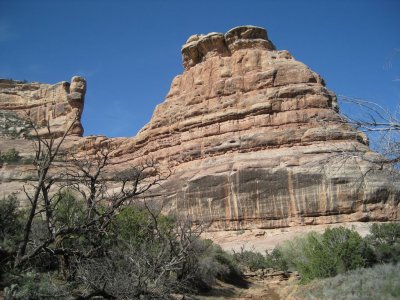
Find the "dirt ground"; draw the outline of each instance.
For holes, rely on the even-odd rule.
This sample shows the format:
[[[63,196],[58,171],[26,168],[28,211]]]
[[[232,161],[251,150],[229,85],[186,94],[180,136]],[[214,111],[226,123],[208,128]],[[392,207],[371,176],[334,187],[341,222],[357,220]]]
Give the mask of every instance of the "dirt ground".
[[[264,279],[256,278],[248,279],[248,287],[240,287],[220,282],[219,281],[212,291],[203,295],[194,297],[194,299],[203,300],[215,300],[228,299],[239,300],[243,299],[264,300],[279,300],[283,299],[292,300],[298,300],[294,295],[298,287],[298,279],[292,277],[287,280],[275,279]]]

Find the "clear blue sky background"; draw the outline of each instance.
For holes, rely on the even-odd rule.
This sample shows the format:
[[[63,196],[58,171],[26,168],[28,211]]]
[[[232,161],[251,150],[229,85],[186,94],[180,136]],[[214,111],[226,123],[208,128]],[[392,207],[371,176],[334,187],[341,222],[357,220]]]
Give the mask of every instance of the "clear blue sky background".
[[[400,26],[400,0],[395,0],[289,1],[234,1],[203,1],[145,0],[141,1],[65,0],[32,1],[0,0],[0,77],[51,83],[70,80],[73,75],[80,75],[86,77],[88,84],[83,121],[86,135],[99,134],[110,136],[132,136],[149,121],[156,105],[163,101],[173,77],[182,72],[180,48],[189,36],[196,33],[225,32],[234,26],[250,24],[267,28],[270,38],[279,49],[289,50],[297,60],[302,61],[324,77],[329,88],[338,94],[373,100],[392,109],[400,103],[400,51]]]

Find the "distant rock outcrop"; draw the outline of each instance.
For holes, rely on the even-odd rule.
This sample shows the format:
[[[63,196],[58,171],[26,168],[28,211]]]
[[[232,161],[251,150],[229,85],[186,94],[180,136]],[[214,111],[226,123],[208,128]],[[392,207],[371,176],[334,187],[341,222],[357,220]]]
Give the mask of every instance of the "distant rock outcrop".
[[[60,136],[65,132],[71,121],[77,117],[77,121],[71,132],[72,135],[82,136],[83,132],[83,128],[80,122],[80,117],[83,110],[84,101],[84,97],[86,90],[86,81],[81,77],[76,76],[72,78],[71,83],[63,82],[54,85],[38,83],[34,82],[30,83],[5,79],[0,79],[0,112],[3,116],[0,120],[0,131],[3,136],[21,136],[26,128],[26,118],[29,117],[38,127],[49,122],[53,133]],[[46,135],[44,127],[40,134]]]
[[[136,164],[145,157],[153,157],[162,165],[170,167],[173,172],[160,188],[153,189],[146,197],[162,203],[164,210],[188,216],[198,221],[210,221],[216,230],[247,228],[274,228],[300,225],[375,220],[395,220],[399,219],[400,178],[375,163],[381,157],[369,149],[366,136],[346,123],[339,114],[335,94],[327,89],[322,78],[302,63],[295,60],[288,51],[278,51],[268,38],[265,29],[252,26],[235,27],[225,34],[217,33],[191,36],[182,48],[184,73],[174,78],[164,102],[158,105],[149,123],[133,138],[109,139],[102,137],[71,138],[68,143],[81,151],[93,153],[107,143],[112,147],[112,163],[109,168],[109,180],[113,180],[113,174]],[[54,128],[61,128],[71,111],[83,108],[84,81],[79,78],[80,89],[74,88],[74,78],[69,89],[66,83],[46,87],[45,99],[55,99],[49,91],[56,90],[55,94],[66,100],[62,109],[50,101],[43,109],[31,112],[39,120],[50,115],[54,118]],[[24,93],[16,90],[17,95],[27,103],[35,100],[34,92]],[[20,98],[9,98],[10,107]],[[23,90],[23,84],[7,83]],[[78,127],[73,133],[82,134]],[[0,96],[4,89],[1,85]]]

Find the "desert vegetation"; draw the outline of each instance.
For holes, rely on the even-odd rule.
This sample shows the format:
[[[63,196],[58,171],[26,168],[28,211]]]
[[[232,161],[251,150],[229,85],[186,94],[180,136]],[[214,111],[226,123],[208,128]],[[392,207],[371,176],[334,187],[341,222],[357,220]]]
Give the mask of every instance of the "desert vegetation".
[[[374,223],[370,229],[370,234],[363,238],[354,230],[343,227],[332,228],[328,228],[322,233],[311,232],[307,234],[285,242],[277,247],[272,251],[264,254],[242,248],[240,251],[233,254],[235,261],[240,265],[242,269],[247,269],[253,271],[270,268],[276,270],[291,272],[295,271],[299,273],[302,283],[307,283],[314,279],[332,277],[355,269],[368,268],[378,264],[396,264],[400,258],[400,223]]]
[[[400,223],[375,223],[370,226],[370,233],[363,238],[354,230],[343,227],[329,228],[322,233],[312,232],[285,242],[277,247],[272,251],[264,254],[243,248],[238,252],[233,254],[235,260],[244,273],[265,274],[272,274],[277,271],[286,273],[288,278],[290,274],[297,274],[299,279],[298,284],[292,296],[296,299],[398,299],[400,295],[399,276],[399,267],[398,263],[400,256]]]
[[[196,293],[209,288],[216,280],[233,281],[241,278],[241,273],[232,256],[208,240],[203,240],[199,238],[205,228],[204,224],[193,223],[189,220],[161,214],[161,209],[137,198],[166,177],[152,160],[148,160],[119,174],[120,188],[110,190],[103,173],[109,162],[109,150],[106,146],[91,158],[67,156],[60,150],[68,131],[61,138],[55,138],[49,126],[46,137],[34,136],[36,152],[33,161],[37,173],[28,190],[26,184],[23,188],[28,204],[22,211],[14,194],[0,201],[0,283],[6,299],[89,299],[100,297],[107,299],[169,299],[174,294]],[[1,156],[3,160],[14,161],[19,159],[18,151],[12,150]],[[37,132],[32,123],[33,130]]]
[[[0,227],[1,283],[7,299],[88,299],[99,297],[106,299],[145,299],[162,298],[167,299],[176,294],[194,294],[209,289],[219,280],[233,283],[243,279],[244,273],[268,269],[287,272],[298,272],[301,284],[307,284],[296,293],[299,298],[348,299],[374,299],[374,295],[385,295],[384,299],[396,299],[400,292],[398,284],[398,261],[400,257],[400,223],[385,223],[372,225],[370,234],[363,238],[355,231],[341,227],[330,229],[321,234],[313,232],[284,243],[273,250],[264,254],[245,249],[229,254],[210,241],[201,239],[202,226],[192,224],[187,220],[179,220],[172,216],[166,216],[144,204],[127,205],[122,208],[102,234],[89,231],[76,232],[48,245],[46,249],[16,267],[15,262],[18,246],[23,236],[23,223],[27,220],[26,212],[19,210],[16,198],[12,196],[0,202]],[[64,226],[84,219],[86,212],[82,201],[73,196],[69,190],[60,196],[54,220]],[[41,243],[45,238],[46,228],[42,219],[38,218],[33,221],[31,238],[28,248]],[[375,294],[368,294],[372,287]]]
[[[0,151],[0,163],[14,163],[18,162],[21,158],[19,155],[19,152],[13,148],[12,148],[5,151],[2,154]]]
[[[362,268],[349,271],[331,278],[315,280],[306,285],[301,287],[298,292],[294,296],[299,299],[338,299],[342,300],[349,299],[364,299],[362,300],[385,299],[390,300],[399,299],[400,295],[400,289],[399,285],[400,275],[400,266],[397,264],[378,264],[370,268]]]
[[[202,231],[202,226],[195,226],[188,221],[177,220],[172,217],[162,215],[143,205],[132,205],[124,207],[113,219],[109,226],[100,232],[95,229],[75,232],[51,243],[24,262],[16,265],[17,249],[24,235],[21,225],[26,221],[26,214],[18,210],[15,198],[11,197],[0,202],[1,232],[0,240],[1,258],[1,283],[4,290],[6,299],[89,299],[100,296],[106,299],[140,299],[167,298],[174,293],[195,293],[208,288],[218,279],[228,281],[240,278],[241,272],[230,255],[208,240],[200,240],[199,235]],[[66,192],[58,200],[60,204],[55,212],[54,221],[66,227],[71,223],[83,221],[86,213],[81,201]],[[27,247],[29,251],[46,240],[46,225],[39,217],[33,221],[29,243]]]

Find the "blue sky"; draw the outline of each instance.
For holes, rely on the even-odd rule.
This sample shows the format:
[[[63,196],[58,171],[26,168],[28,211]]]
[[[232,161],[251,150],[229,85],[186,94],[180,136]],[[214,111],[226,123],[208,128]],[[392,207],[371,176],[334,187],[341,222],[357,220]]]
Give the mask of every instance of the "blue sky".
[[[172,78],[183,71],[180,49],[189,36],[196,33],[225,32],[234,26],[251,24],[266,28],[270,38],[279,49],[289,50],[297,60],[304,62],[325,79],[328,87],[338,94],[373,100],[393,110],[400,102],[400,0],[379,0],[295,1],[259,1],[253,0],[231,1],[187,1],[165,0],[129,1],[78,0],[60,1],[55,0],[41,1],[0,0],[0,77],[51,83],[70,80],[73,75],[83,75],[88,82],[83,121],[85,135],[98,134],[110,136],[132,136],[149,121],[156,105],[162,102],[169,88]]]

